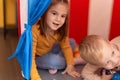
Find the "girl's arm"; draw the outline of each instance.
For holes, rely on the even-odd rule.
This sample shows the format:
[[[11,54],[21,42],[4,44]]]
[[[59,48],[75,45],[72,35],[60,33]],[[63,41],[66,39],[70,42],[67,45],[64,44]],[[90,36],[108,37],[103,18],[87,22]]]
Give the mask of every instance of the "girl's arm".
[[[69,42],[69,38],[67,37],[61,41],[60,44],[61,47],[66,60],[67,66],[64,72],[63,73],[63,74],[67,73],[72,76],[75,77],[80,77],[80,74],[79,73],[75,71],[74,64],[73,54],[72,49]]]
[[[37,43],[37,33],[35,32],[37,32],[35,27],[36,27],[38,26],[33,26],[32,31],[33,38],[32,47],[32,61],[31,74],[31,80],[41,80],[41,79],[37,70],[36,64],[35,61],[35,56]]]
[[[66,60],[67,65],[74,65],[74,62],[72,49],[69,42],[69,38],[67,37],[65,38],[61,41],[59,42],[62,50],[65,58]]]

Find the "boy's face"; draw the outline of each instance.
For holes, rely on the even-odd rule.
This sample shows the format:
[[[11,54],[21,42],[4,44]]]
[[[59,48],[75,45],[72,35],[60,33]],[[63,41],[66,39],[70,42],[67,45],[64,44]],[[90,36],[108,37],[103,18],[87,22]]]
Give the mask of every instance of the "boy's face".
[[[101,60],[102,66],[103,67],[107,69],[112,69],[112,68],[120,66],[120,52],[117,46],[118,45],[112,44],[108,43],[110,42],[106,43],[108,42],[103,42],[103,47],[104,45],[103,52],[103,56]]]

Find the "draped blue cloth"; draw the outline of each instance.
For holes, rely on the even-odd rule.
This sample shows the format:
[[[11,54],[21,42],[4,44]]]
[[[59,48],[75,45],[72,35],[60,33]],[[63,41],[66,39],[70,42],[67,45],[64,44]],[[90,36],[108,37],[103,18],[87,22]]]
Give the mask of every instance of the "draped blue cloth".
[[[30,75],[32,60],[32,30],[31,32],[32,25],[36,23],[44,13],[49,6],[51,2],[51,0],[28,0],[28,24],[25,24],[25,29],[21,36],[20,37],[16,50],[8,59],[12,59],[12,58],[16,57],[19,63],[24,76],[27,80],[30,80]]]
[[[120,73],[115,73],[112,78],[111,80],[120,80]]]

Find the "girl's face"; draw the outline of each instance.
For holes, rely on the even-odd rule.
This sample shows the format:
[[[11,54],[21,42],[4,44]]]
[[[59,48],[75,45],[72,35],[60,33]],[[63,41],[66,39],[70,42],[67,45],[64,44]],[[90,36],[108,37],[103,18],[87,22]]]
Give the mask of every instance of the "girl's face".
[[[58,30],[61,26],[62,27],[65,22],[66,18],[68,14],[68,9],[67,4],[63,3],[57,3],[59,4],[52,5],[48,11],[47,11],[46,15],[46,19],[44,20],[46,20],[46,24],[47,24],[49,30],[54,31]]]
[[[104,43],[104,45],[103,54],[104,52],[103,57],[101,60],[102,62],[100,63],[103,63],[103,66],[101,66],[107,69],[110,69],[120,66],[120,53],[119,49],[117,45],[108,43]]]

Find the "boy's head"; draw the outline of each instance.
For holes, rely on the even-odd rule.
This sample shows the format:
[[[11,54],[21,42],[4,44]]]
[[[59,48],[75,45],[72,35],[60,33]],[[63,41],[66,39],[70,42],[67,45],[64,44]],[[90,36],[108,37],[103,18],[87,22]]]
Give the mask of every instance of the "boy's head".
[[[84,60],[92,64],[97,65],[97,62],[99,62],[101,57],[102,57],[102,53],[103,45],[101,44],[103,40],[101,37],[94,35],[90,35],[86,37],[80,42],[80,43],[79,47],[81,56]]]
[[[82,40],[79,46],[81,57],[86,61],[91,64],[95,65],[99,67],[103,67],[109,69],[110,68],[114,68],[112,67],[116,65],[112,63],[114,60],[112,59],[112,55],[114,55],[112,46],[111,46],[110,42],[106,40],[100,36],[96,35],[90,35],[88,36]],[[109,61],[113,61],[111,62],[109,63]],[[114,58],[115,60],[115,57]]]

